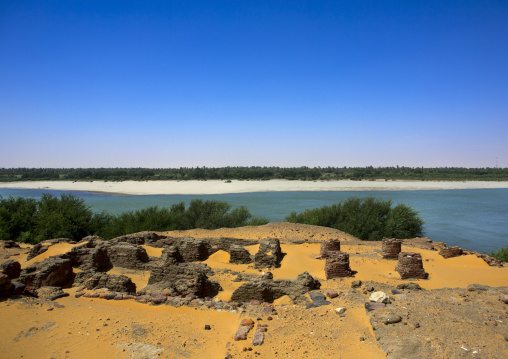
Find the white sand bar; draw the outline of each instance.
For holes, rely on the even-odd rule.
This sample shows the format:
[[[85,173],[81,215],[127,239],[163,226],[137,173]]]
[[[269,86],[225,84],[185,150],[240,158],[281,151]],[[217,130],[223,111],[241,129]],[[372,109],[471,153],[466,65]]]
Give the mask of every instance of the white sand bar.
[[[88,182],[56,181],[36,181],[0,183],[0,188],[23,189],[41,189],[114,193],[118,194],[133,195],[180,194],[215,194],[238,193],[266,192],[301,191],[391,191],[414,190],[435,190],[508,188],[508,182],[472,181],[393,181],[377,180],[371,181],[367,180],[361,181],[342,180],[330,181],[300,181],[278,180],[258,181],[254,180],[248,181],[242,181],[234,180],[230,183],[220,180],[196,181],[132,181],[114,182],[96,181]]]

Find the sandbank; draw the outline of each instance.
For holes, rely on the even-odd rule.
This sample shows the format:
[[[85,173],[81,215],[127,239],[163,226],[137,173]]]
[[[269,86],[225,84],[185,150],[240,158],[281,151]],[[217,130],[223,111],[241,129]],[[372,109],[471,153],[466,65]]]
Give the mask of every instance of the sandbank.
[[[323,181],[306,181],[272,180],[260,181],[254,180],[246,181],[234,180],[229,183],[221,180],[213,180],[201,181],[192,180],[188,181],[127,181],[119,182],[97,181],[84,182],[62,181],[36,181],[0,183],[0,188],[21,189],[40,189],[74,191],[81,191],[129,195],[196,195],[265,192],[324,191],[395,191],[418,190],[447,190],[470,189],[487,189],[508,188],[508,181],[497,182],[491,181],[435,181],[369,180],[359,181],[345,180]]]

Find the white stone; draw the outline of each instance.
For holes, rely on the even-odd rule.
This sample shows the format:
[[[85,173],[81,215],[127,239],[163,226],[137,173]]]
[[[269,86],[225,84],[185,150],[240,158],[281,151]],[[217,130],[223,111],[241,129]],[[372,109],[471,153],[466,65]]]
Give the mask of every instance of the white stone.
[[[371,302],[386,303],[388,302],[389,298],[387,294],[381,291],[376,291],[378,292],[374,292],[370,295],[369,299]]]
[[[335,309],[335,312],[338,314],[343,314],[346,310],[346,308],[344,307],[339,307]]]

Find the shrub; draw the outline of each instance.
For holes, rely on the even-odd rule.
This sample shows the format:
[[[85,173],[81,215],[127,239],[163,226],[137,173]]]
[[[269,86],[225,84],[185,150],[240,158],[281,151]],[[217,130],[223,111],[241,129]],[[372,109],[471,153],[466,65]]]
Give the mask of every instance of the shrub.
[[[37,210],[37,202],[35,199],[19,197],[15,198],[11,196],[6,199],[0,198],[0,239],[5,240],[18,240],[21,236],[24,242],[32,242],[34,239],[33,226],[34,228],[34,220]]]
[[[342,202],[329,206],[325,206],[311,210],[307,209],[300,213],[293,212],[284,219],[288,222],[309,224],[329,227],[338,229],[356,236],[364,240],[380,240],[384,237],[404,238],[408,238],[422,235],[423,222],[416,211],[404,204],[400,204],[392,208],[392,202],[389,200],[383,200],[372,197],[363,198],[351,197]]]
[[[117,236],[149,230],[154,231],[184,230],[197,228],[208,229],[216,229],[225,227],[229,228],[250,225],[260,225],[268,223],[268,219],[253,217],[246,207],[242,206],[231,210],[231,206],[229,203],[220,201],[205,201],[198,199],[192,200],[187,210],[183,201],[173,205],[169,209],[155,206],[140,210],[125,212],[115,217],[111,217],[104,213],[97,216],[95,228],[97,228],[97,233],[105,238],[113,238]]]
[[[78,241],[92,232],[91,221],[93,216],[93,212],[89,207],[85,205],[84,200],[70,194],[62,194],[60,198],[48,194],[44,194],[37,204],[37,212],[34,223],[35,225],[36,241],[41,241],[54,238],[59,238],[63,237]]]
[[[506,246],[496,251],[489,253],[489,255],[495,258],[504,262],[508,262],[508,246]]]
[[[72,239],[77,241],[90,234],[99,235],[107,239],[127,234],[149,230],[154,231],[181,230],[197,228],[211,229],[267,224],[268,220],[264,218],[253,217],[245,206],[232,209],[230,203],[219,201],[192,200],[187,210],[183,202],[172,205],[170,209],[154,206],[134,211],[124,212],[120,215],[114,216],[106,212],[93,213],[91,209],[85,205],[84,200],[70,194],[62,194],[60,198],[45,193],[40,200],[28,199],[20,197],[16,198],[0,199],[0,239],[22,241],[35,243],[49,239],[64,237]]]

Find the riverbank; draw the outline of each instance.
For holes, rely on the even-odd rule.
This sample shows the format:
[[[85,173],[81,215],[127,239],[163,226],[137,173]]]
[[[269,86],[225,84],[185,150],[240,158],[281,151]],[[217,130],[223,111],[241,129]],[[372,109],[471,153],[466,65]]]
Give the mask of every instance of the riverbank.
[[[329,191],[400,191],[433,190],[478,189],[485,189],[508,188],[508,181],[499,182],[481,181],[404,181],[400,180],[388,181],[383,180],[363,181],[340,180],[336,181],[291,181],[287,180],[247,181],[234,180],[230,182],[219,180],[196,181],[191,179],[190,181],[128,181],[118,182],[96,181],[84,182],[62,181],[40,181],[10,182],[0,183],[0,188],[19,189],[40,189],[74,191],[81,191],[130,195],[200,195],[238,193],[269,192]]]

